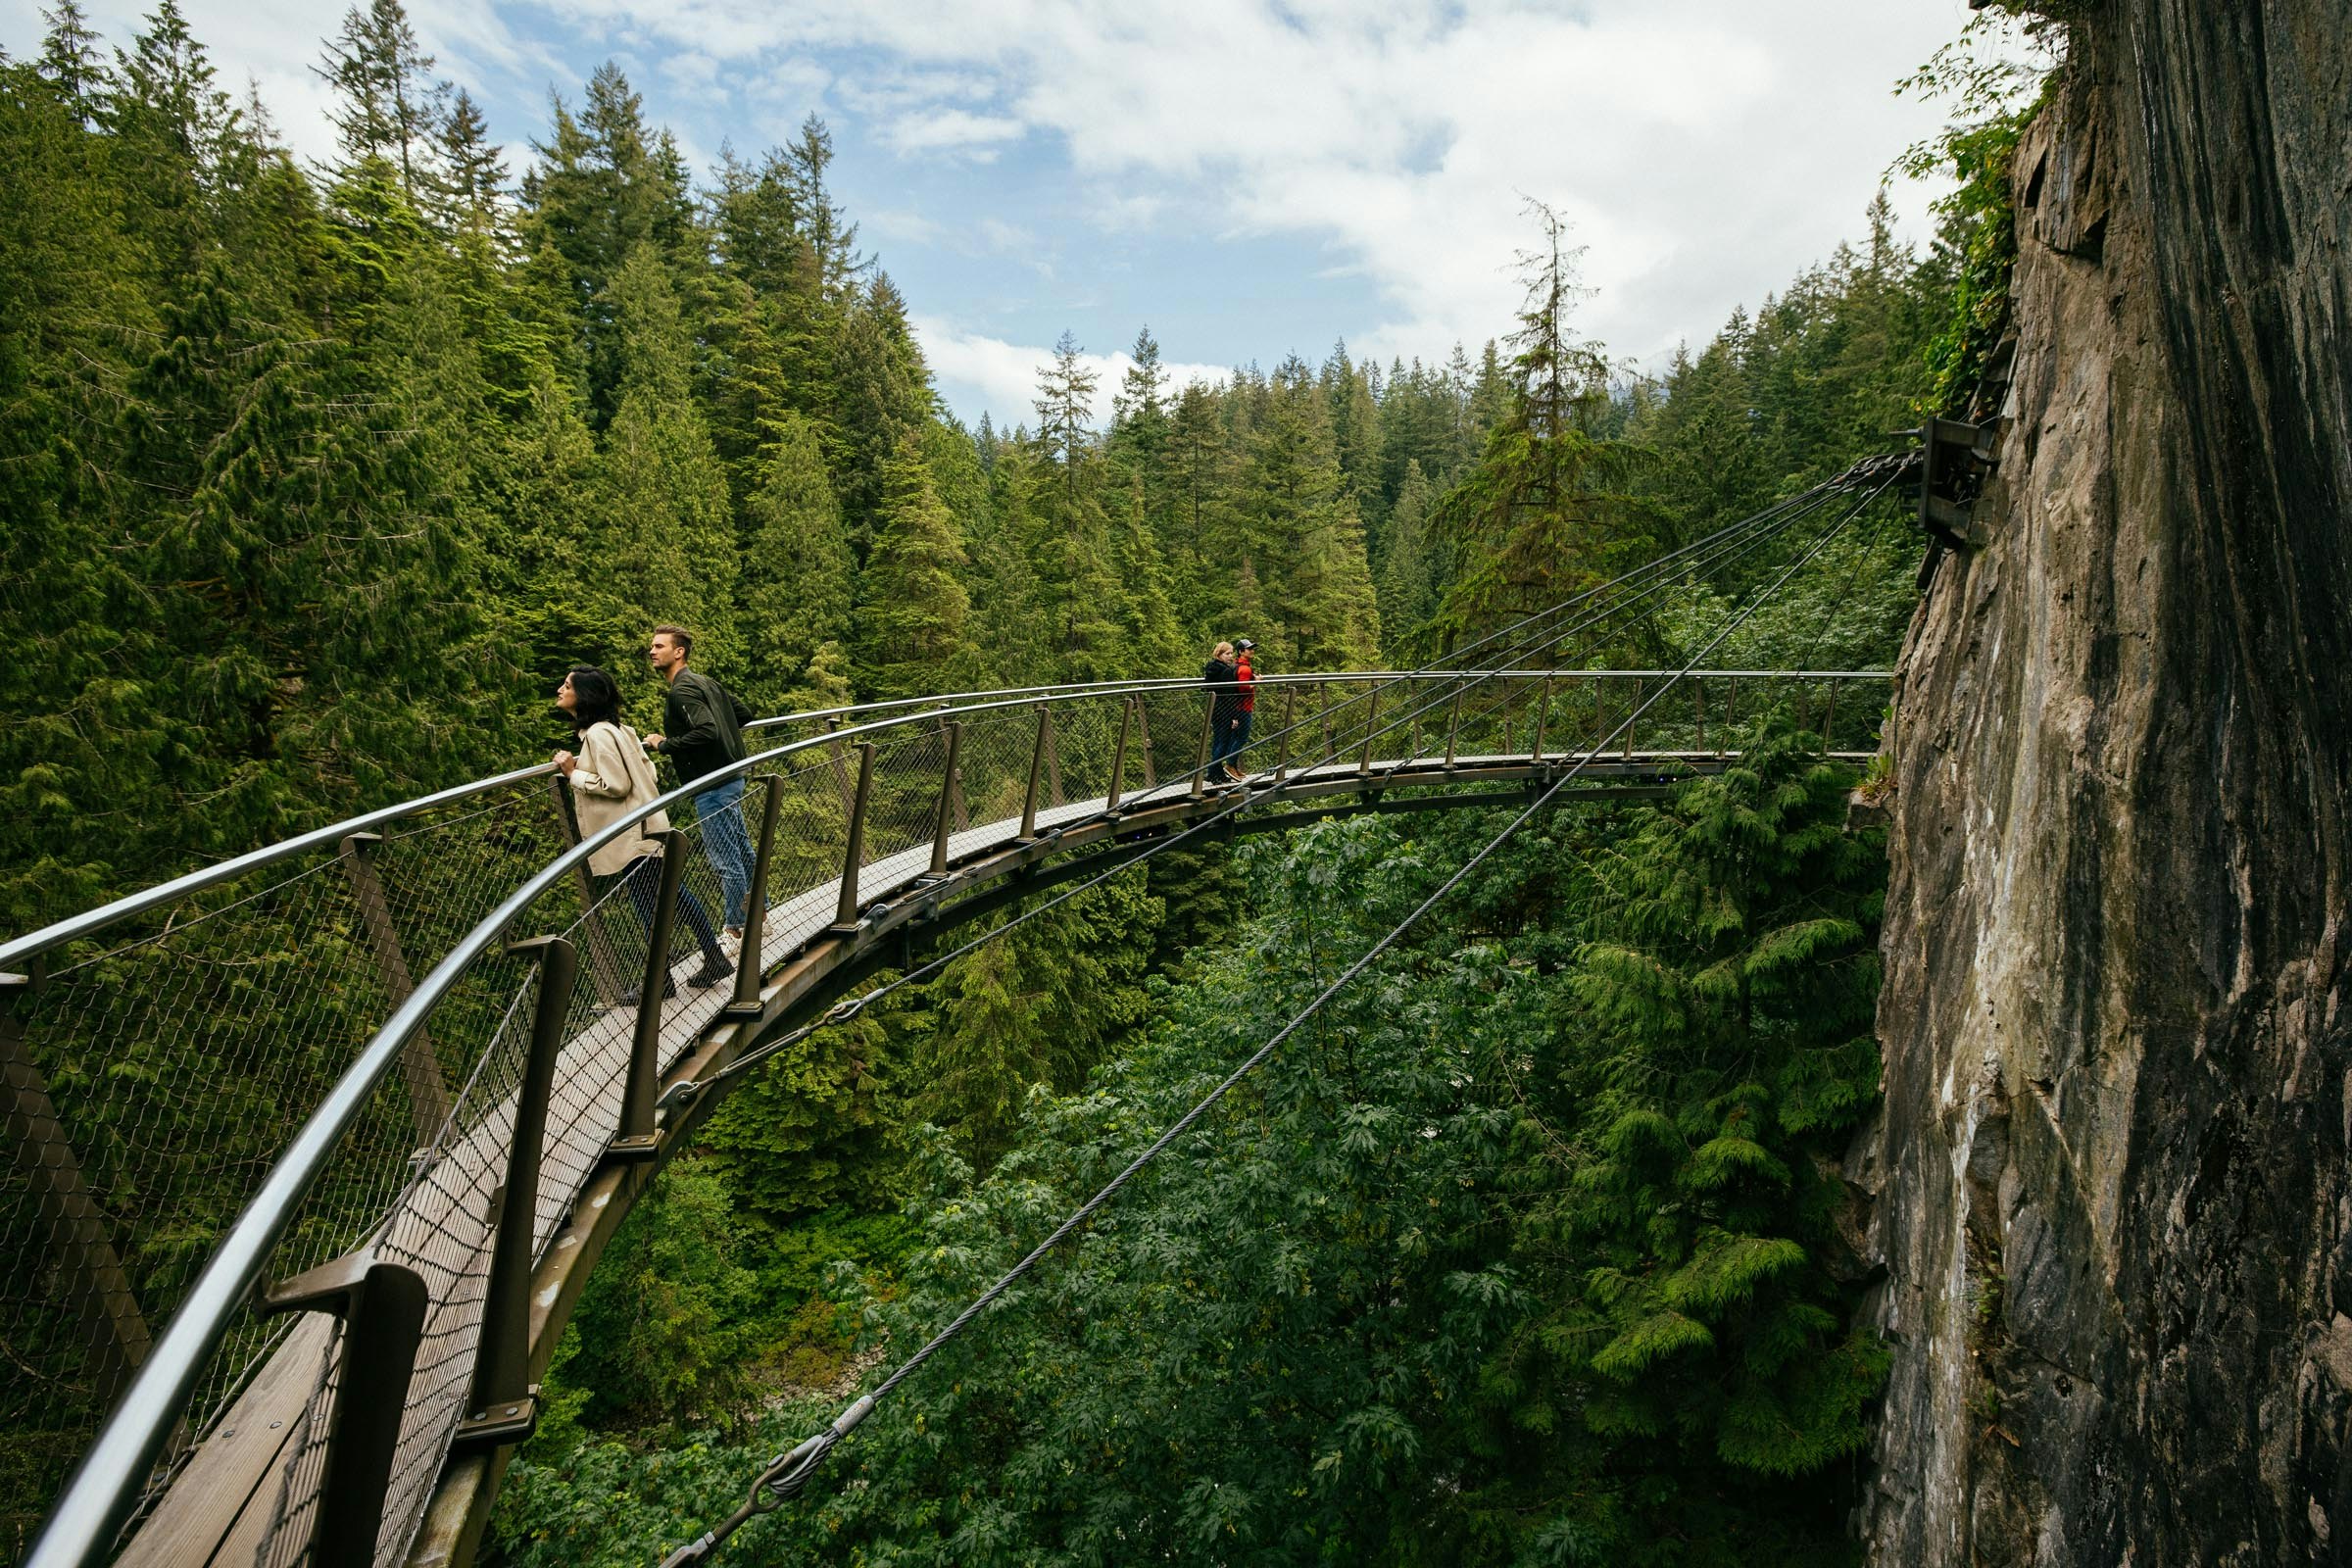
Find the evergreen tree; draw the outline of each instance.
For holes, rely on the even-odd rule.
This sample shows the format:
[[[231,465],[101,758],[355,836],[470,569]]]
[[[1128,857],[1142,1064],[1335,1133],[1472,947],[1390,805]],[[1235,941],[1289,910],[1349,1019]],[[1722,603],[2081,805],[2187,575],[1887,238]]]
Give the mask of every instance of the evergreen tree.
[[[1381,481],[1384,452],[1379,405],[1365,373],[1349,360],[1344,341],[1338,344],[1320,371],[1320,382],[1330,406],[1334,441],[1347,489],[1365,524],[1369,551],[1377,558],[1387,510]]]
[[[509,174],[500,147],[488,140],[486,120],[471,95],[458,88],[439,126],[437,141],[439,175],[435,188],[435,206],[441,226],[448,231],[505,239],[499,205]]]
[[[1448,641],[1476,635],[1561,601],[1582,586],[1607,578],[1636,558],[1649,542],[1642,511],[1621,488],[1632,455],[1623,445],[1594,437],[1590,425],[1606,403],[1606,364],[1597,351],[1570,335],[1567,316],[1577,293],[1564,220],[1548,208],[1533,203],[1544,244],[1521,258],[1526,290],[1512,360],[1513,395],[1510,413],[1488,440],[1484,457],[1474,475],[1447,495],[1435,514],[1436,524],[1461,558],[1461,567],[1447,590],[1440,630]],[[1466,397],[1467,365],[1457,349],[1453,382]]]
[[[741,576],[738,589],[746,659],[741,690],[747,701],[776,707],[797,684],[805,686],[809,665],[823,647],[839,650],[851,634],[855,564],[814,433],[801,417],[786,412],[775,424],[775,436],[756,464],[756,482],[742,509]]]
[[[153,257],[168,277],[184,279],[198,270],[215,222],[207,201],[240,134],[241,118],[226,94],[215,86],[216,73],[207,53],[191,33],[175,0],[162,0],[128,53],[117,52],[115,91],[106,99],[106,128],[115,139],[115,167],[122,172],[125,193],[140,210],[131,221],[149,233]]]
[[[863,578],[865,597],[858,627],[860,687],[870,700],[910,696],[929,691],[938,671],[952,664],[962,647],[970,602],[958,575],[967,559],[954,519],[936,494],[917,441],[909,434],[885,468],[881,523]]]
[[[602,424],[616,411],[622,370],[613,326],[613,282],[625,262],[649,244],[665,269],[675,266],[674,235],[685,225],[688,195],[675,167],[662,157],[644,122],[641,100],[615,65],[609,62],[593,74],[579,118],[558,98],[551,105],[554,126],[551,141],[532,144],[540,159],[522,180],[523,241],[533,251],[549,245],[566,263],[586,348],[587,393],[593,419]],[[668,282],[674,296],[680,280],[673,275]]]
[[[1152,627],[1154,612],[1142,609],[1140,622],[1123,614],[1131,587],[1149,594],[1157,573],[1148,546],[1132,540],[1129,550],[1145,552],[1135,564],[1149,574],[1141,585],[1123,582],[1113,560],[1110,483],[1092,427],[1093,399],[1099,376],[1085,368],[1073,336],[1065,331],[1057,343],[1054,362],[1040,368],[1035,406],[1040,416],[1030,483],[1015,494],[1046,643],[1035,675],[1043,681],[1086,681],[1120,678],[1165,644],[1154,628],[1143,632],[1154,648],[1140,650],[1133,639],[1139,624]]]
[[[603,629],[592,645],[604,662],[617,663],[634,651],[649,626],[671,620],[695,629],[699,662],[722,667],[741,648],[732,612],[738,572],[736,532],[725,476],[689,390],[692,348],[660,250],[649,240],[631,251],[603,296],[611,323],[607,336],[619,405],[602,442],[595,500],[570,558],[557,567],[589,580],[582,597],[603,607]]]
[[[57,6],[41,13],[48,24],[37,72],[83,127],[95,127],[103,117],[115,81],[98,48],[98,34],[88,26],[86,14],[76,0],[61,0]]]
[[[858,227],[833,201],[826,180],[834,155],[831,132],[813,112],[805,119],[797,138],[783,150],[783,172],[802,232],[815,260],[818,280],[824,298],[839,302],[858,284],[870,264],[857,250]]]
[[[1265,645],[1269,665],[1301,669],[1369,667],[1378,661],[1379,621],[1360,523],[1340,468],[1326,401],[1305,364],[1294,358],[1278,368],[1265,390],[1262,422],[1250,437],[1245,553],[1267,589],[1272,625],[1250,634]]]
[[[1085,367],[1073,334],[1065,329],[1055,344],[1054,363],[1039,369],[1037,396],[1033,405],[1041,421],[1036,435],[1042,453],[1060,467],[1065,488],[1075,491],[1079,469],[1092,451],[1093,439],[1093,399],[1100,375]]]
[[[965,1155],[981,1170],[992,1168],[1011,1146],[1032,1090],[1072,1091],[1147,1014],[1146,978],[1161,909],[1139,874],[1129,873],[1091,889],[998,941],[953,963],[931,989],[937,1011],[908,1049],[918,1091],[915,1109],[925,1119],[955,1129]]]
[[[1223,586],[1232,559],[1221,552],[1240,543],[1231,522],[1230,493],[1235,479],[1236,456],[1219,398],[1203,383],[1192,382],[1179,395],[1169,427],[1169,502],[1160,537],[1162,553],[1170,571],[1172,605],[1179,621],[1196,639],[1207,626],[1220,622],[1229,598]]]
[[[835,474],[845,515],[861,554],[871,549],[887,495],[886,470],[904,442],[918,438],[932,417],[934,402],[927,368],[907,323],[904,300],[886,274],[876,274],[870,286],[858,294],[840,327],[832,367],[833,404],[837,414]]]
[[[370,0],[365,11],[355,4],[346,14],[339,33],[326,43],[324,57],[314,72],[336,92],[339,106],[328,114],[338,133],[345,160],[339,171],[346,174],[368,158],[385,158],[398,172],[402,190],[412,204],[424,205],[440,181],[430,162],[442,141],[450,84],[430,77],[435,58],[423,52],[401,0]]]
[[[1416,461],[1408,460],[1403,482],[1394,509],[1377,570],[1378,599],[1386,652],[1393,666],[1401,667],[1422,662],[1422,632],[1438,607],[1439,595],[1427,527],[1433,493]]]

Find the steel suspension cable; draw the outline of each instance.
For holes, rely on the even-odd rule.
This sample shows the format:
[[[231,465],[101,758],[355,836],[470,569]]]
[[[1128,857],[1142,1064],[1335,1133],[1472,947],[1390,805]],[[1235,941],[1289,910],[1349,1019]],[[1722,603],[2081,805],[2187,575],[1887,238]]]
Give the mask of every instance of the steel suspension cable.
[[[704,1080],[704,1088],[734,1078],[819,1030],[849,1022],[866,1008],[904,987],[921,982],[952,963],[1108,880],[1219,826],[1243,810],[1280,795],[1277,785],[1255,794],[1239,794],[1212,813],[976,936],[965,943],[829,1009],[825,1014],[735,1058]],[[1683,563],[1686,570],[1710,570],[1733,564],[1796,525],[1826,503],[1831,491],[1817,486],[1808,504],[1768,526],[1723,544],[1705,563]],[[1577,624],[1545,633],[1542,646],[1548,646],[1629,612],[1672,584],[1670,575],[1658,575],[1633,599],[1598,610]],[[1403,726],[1446,701],[1443,695],[1368,733],[1366,743]],[[1464,670],[1463,692],[1513,669],[1507,666]],[[1399,759],[1384,766],[1383,777],[1393,778],[1411,759]],[[1307,726],[1304,722],[1268,733],[1268,742]],[[1149,802],[1156,792],[1146,790],[1128,798],[1131,803]],[[1381,683],[1382,689],[1424,672]],[[1302,772],[1328,763],[1328,754]],[[1712,537],[1738,533],[1740,524]],[[1614,581],[1629,581],[1641,573],[1636,571]],[[1764,519],[1782,509],[1756,514]]]
[[[771,1463],[753,1484],[745,1503],[716,1526],[665,1557],[662,1568],[680,1568],[703,1561],[751,1517],[773,1509],[805,1489],[827,1453],[878,1404],[1113,1198],[1135,1176],[1191,1128],[1231,1090],[1394,945],[1516,832],[1550,803],[1586,764],[1581,760],[1526,807],[1421,902],[1101,1189],[869,1393],[857,1398],[828,1426]],[[1885,482],[1856,503],[1767,586],[1753,596],[1658,691],[1631,710],[1601,744],[1615,739],[1693,669],[1888,487]]]

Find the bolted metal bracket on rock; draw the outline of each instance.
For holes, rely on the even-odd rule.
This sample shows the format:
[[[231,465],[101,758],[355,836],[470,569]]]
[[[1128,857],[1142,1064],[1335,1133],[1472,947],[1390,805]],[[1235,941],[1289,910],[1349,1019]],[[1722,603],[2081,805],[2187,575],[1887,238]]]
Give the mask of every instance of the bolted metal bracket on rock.
[[[1920,428],[1892,433],[1913,444],[1903,450],[1863,459],[1830,482],[1843,491],[1866,489],[1891,484],[1900,485],[1914,504],[1916,523],[1940,547],[1963,551],[1982,541],[1971,527],[1973,507],[1990,470],[1997,465],[1997,447],[2002,421],[1997,417],[1980,425],[1930,417]]]
[[[1990,469],[1997,464],[1998,420],[1980,425],[1931,417],[1913,435],[1919,443],[1920,467],[1916,482],[1917,520],[1922,529],[1951,549],[1965,549],[1969,544],[1973,506]]]

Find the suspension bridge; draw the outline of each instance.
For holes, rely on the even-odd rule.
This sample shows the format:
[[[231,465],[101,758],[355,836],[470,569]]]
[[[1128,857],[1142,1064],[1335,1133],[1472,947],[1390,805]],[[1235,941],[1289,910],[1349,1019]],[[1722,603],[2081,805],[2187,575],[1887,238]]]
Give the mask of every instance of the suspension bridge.
[[[1213,774],[1211,706],[1197,681],[1134,681],[940,696],[793,714],[754,725],[743,810],[756,852],[747,933],[730,982],[697,988],[702,954],[679,911],[720,897],[699,823],[668,832],[651,916],[588,875],[588,857],[631,822],[581,840],[550,766],[522,768],[330,825],[0,944],[0,1052],[10,1096],[0,1419],[50,1491],[31,1564],[430,1563],[471,1560],[507,1459],[534,1427],[536,1385],[600,1252],[658,1172],[768,1055],[991,938],[1005,907],[1037,908],[1177,844],[1292,828],[1343,812],[1515,808],[1514,827],[1540,808],[1644,795],[1737,763],[1744,724],[1781,712],[1853,761],[1877,752],[1886,671],[1727,668],[1705,662],[1730,634],[1912,465],[1858,470],[1496,632],[1426,669],[1262,677],[1243,783]],[[1578,656],[1621,636],[1677,588],[1740,572],[1753,586],[1677,667],[1592,668]],[[769,1472],[743,1510],[691,1552],[805,1482],[815,1462],[929,1348]],[[656,803],[674,811],[706,778]]]

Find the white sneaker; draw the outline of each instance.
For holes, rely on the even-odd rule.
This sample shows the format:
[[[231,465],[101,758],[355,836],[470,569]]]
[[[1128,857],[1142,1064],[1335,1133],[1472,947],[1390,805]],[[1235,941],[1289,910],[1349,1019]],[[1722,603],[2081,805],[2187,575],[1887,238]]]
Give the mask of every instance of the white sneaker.
[[[725,928],[720,935],[718,946],[730,960],[740,956],[744,933],[740,928]]]

